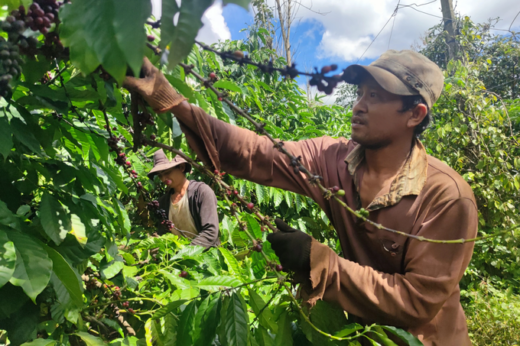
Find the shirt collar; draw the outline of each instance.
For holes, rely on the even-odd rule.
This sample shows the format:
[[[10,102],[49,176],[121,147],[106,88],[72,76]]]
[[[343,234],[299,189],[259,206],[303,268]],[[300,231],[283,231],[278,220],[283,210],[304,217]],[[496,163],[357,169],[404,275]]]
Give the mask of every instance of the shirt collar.
[[[421,142],[417,139],[414,143],[409,157],[403,164],[399,172],[390,187],[390,191],[386,194],[375,198],[366,209],[370,210],[374,210],[394,205],[401,200],[403,196],[412,195],[418,195],[426,183],[428,163],[426,151]],[[348,165],[348,171],[354,177],[359,166],[365,157],[365,148],[358,144],[347,156],[345,161]],[[353,182],[357,183],[355,177]]]

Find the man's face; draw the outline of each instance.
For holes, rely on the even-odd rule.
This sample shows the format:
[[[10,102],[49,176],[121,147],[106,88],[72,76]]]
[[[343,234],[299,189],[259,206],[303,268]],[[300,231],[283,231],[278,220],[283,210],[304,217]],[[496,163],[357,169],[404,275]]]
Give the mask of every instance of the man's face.
[[[181,165],[175,167],[168,170],[158,172],[158,176],[161,181],[169,187],[174,187],[183,182],[186,178],[184,173],[183,173],[185,169],[185,164],[179,164]]]
[[[379,149],[387,146],[400,136],[404,136],[409,128],[407,125],[409,118],[406,114],[399,112],[403,105],[401,96],[393,94],[383,89],[375,80],[372,76],[366,74],[362,81],[358,87],[357,98],[354,103],[353,109],[352,126],[352,139],[368,149]]]

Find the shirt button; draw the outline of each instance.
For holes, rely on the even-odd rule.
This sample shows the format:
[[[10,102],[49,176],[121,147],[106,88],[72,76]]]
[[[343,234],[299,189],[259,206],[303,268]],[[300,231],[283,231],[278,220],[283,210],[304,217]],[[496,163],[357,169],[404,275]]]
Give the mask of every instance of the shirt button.
[[[399,244],[395,243],[390,246],[394,249],[397,249],[399,246]]]

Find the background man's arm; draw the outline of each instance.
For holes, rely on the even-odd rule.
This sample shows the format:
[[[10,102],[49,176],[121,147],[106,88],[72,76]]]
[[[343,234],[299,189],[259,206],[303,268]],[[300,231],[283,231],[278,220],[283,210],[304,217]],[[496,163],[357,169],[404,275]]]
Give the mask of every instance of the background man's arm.
[[[201,229],[199,230],[199,234],[191,242],[192,245],[200,245],[207,248],[215,245],[218,243],[219,235],[219,221],[217,209],[217,199],[212,189],[204,183],[198,189],[200,205],[199,209],[199,213]]]

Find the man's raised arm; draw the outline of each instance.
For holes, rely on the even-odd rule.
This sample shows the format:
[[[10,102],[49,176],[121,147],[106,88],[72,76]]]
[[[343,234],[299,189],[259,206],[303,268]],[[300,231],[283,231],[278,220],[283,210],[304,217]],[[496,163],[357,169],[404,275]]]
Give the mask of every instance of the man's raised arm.
[[[140,94],[156,112],[171,111],[179,121],[190,145],[195,151],[200,159],[215,169],[225,171],[235,176],[262,184],[281,188],[320,199],[319,189],[313,189],[306,181],[301,173],[295,173],[288,158],[273,147],[272,143],[266,136],[260,136],[253,132],[224,122],[212,117],[196,106],[189,104],[183,96],[177,93],[158,69],[157,69],[146,58],[142,70],[143,78],[127,77],[123,86]],[[318,138],[299,142],[285,142],[285,146],[293,155],[302,157],[302,163],[313,172],[322,175],[323,162],[319,162],[318,153],[322,152],[324,138]]]

